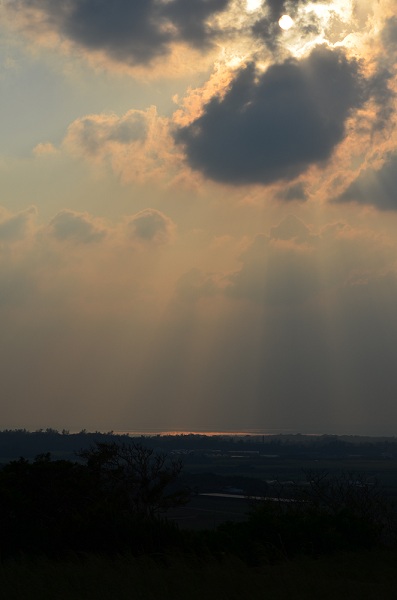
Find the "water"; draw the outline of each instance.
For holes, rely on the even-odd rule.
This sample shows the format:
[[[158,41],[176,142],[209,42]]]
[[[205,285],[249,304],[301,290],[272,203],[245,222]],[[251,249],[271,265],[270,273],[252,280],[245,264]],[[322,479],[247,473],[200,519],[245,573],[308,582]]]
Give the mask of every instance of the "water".
[[[129,435],[133,437],[142,436],[154,436],[158,435],[163,436],[193,435],[212,436],[268,436],[282,434],[292,434],[297,433],[293,430],[281,429],[254,429],[232,430],[168,430],[154,429],[150,430],[146,429],[141,429],[139,430],[135,430],[113,431],[114,434],[119,435]]]

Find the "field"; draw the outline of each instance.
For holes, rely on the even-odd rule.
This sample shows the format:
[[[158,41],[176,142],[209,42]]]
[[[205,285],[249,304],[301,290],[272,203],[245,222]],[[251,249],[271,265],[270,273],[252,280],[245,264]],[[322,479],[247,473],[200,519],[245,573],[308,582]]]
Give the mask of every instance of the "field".
[[[158,557],[138,559],[127,556],[121,556],[114,559],[95,557],[77,558],[73,560],[57,562],[45,559],[8,562],[0,566],[0,585],[2,596],[8,600],[184,600],[238,600],[248,598],[252,600],[312,600],[332,600],[339,598],[354,600],[380,600],[397,598],[397,556],[396,552],[372,552],[347,554],[315,560],[301,559],[276,565],[251,568],[233,558],[225,558],[221,561],[199,562],[180,557]]]
[[[369,482],[378,484],[389,498],[397,502],[397,459],[393,458],[382,459],[378,458],[368,459],[360,457],[330,458],[285,457],[269,458],[260,456],[256,458],[242,459],[215,457],[201,463],[196,461],[191,463],[186,459],[184,470],[188,481],[192,486],[196,485],[201,492],[222,491],[227,487],[233,487],[238,488],[253,495],[264,493],[258,482],[268,483],[266,494],[271,496],[276,488],[287,487],[293,484],[304,484],[307,473],[316,472],[325,472],[332,476],[344,473],[359,477]]]

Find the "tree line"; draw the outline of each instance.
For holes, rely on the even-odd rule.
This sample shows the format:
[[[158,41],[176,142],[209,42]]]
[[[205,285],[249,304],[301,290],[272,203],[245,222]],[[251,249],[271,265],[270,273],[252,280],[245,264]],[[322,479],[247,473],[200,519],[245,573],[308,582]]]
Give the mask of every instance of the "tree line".
[[[34,457],[49,450],[53,453],[68,459],[73,459],[76,448],[83,448],[91,446],[97,441],[109,443],[114,442],[128,443],[135,440],[145,446],[169,453],[175,451],[210,451],[217,450],[224,453],[241,450],[251,450],[266,454],[272,454],[287,458],[324,458],[328,457],[343,458],[353,455],[359,455],[366,459],[377,458],[397,458],[397,438],[368,438],[353,436],[343,436],[330,435],[312,436],[283,434],[266,436],[255,435],[240,436],[222,435],[212,436],[197,434],[135,436],[119,435],[111,431],[105,432],[89,432],[83,429],[79,432],[71,432],[67,430],[58,431],[50,428],[33,431],[22,429],[0,431],[0,462],[4,462],[20,456]]]

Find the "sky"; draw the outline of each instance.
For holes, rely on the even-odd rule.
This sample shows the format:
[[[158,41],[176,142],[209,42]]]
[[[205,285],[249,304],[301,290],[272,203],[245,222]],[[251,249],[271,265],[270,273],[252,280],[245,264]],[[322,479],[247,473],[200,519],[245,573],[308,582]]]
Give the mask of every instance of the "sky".
[[[396,107],[397,8],[395,0],[293,0],[0,0],[0,373],[1,377],[0,428],[95,430],[255,430],[310,433],[397,435],[397,152]]]

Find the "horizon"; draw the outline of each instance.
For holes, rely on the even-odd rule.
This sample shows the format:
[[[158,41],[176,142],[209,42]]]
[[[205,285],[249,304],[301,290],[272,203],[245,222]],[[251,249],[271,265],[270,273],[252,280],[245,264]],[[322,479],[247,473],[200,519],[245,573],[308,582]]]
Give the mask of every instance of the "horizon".
[[[59,435],[94,435],[96,434],[105,435],[135,437],[173,437],[179,436],[222,437],[249,437],[258,438],[283,437],[333,438],[358,438],[373,439],[392,440],[397,438],[397,436],[392,434],[385,434],[373,435],[369,434],[333,433],[306,433],[297,431],[267,430],[202,430],[152,430],[146,429],[117,431],[111,430],[72,430],[64,429],[60,430],[48,427],[50,428],[41,428],[34,430],[30,430],[23,428],[12,428],[0,429],[0,433],[23,433],[32,434],[39,433],[50,434],[55,433]]]

